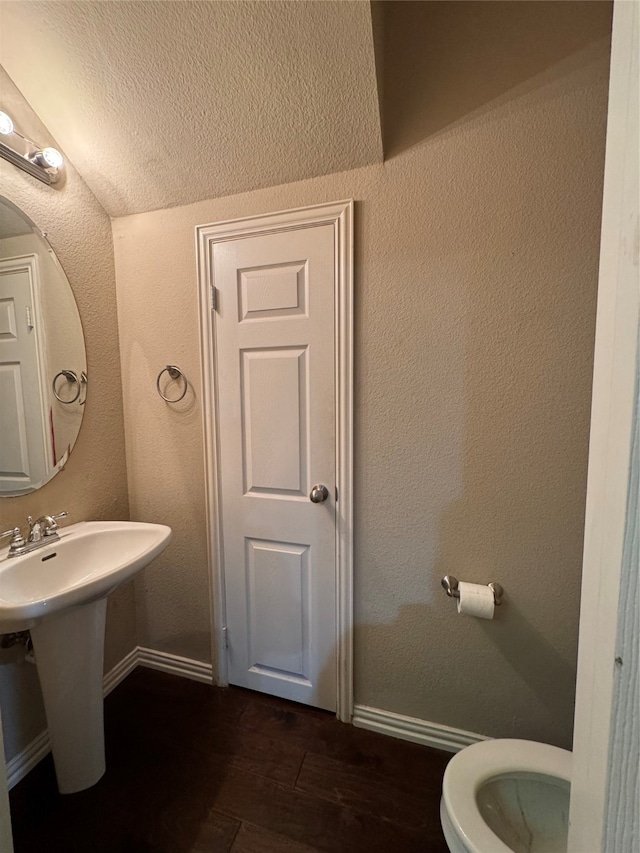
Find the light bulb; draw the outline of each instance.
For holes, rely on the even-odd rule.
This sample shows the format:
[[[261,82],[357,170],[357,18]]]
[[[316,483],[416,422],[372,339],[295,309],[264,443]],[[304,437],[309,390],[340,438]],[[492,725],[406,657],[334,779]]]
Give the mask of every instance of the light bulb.
[[[52,147],[46,147],[41,150],[36,150],[24,156],[31,162],[43,168],[59,169],[64,163],[63,157],[59,151]]]
[[[13,133],[14,129],[14,125],[12,120],[9,115],[4,112],[0,111],[0,134],[7,135]]]
[[[64,160],[62,154],[56,149],[52,147],[46,147],[41,151],[42,158],[48,167],[55,168],[59,168],[63,166]]]

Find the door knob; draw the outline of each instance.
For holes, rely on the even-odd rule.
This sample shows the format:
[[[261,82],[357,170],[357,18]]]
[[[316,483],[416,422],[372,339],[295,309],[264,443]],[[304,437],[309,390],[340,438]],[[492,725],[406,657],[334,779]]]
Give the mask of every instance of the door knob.
[[[319,503],[324,501],[329,497],[329,492],[326,486],[319,484],[313,486],[310,495],[310,500],[315,503]]]

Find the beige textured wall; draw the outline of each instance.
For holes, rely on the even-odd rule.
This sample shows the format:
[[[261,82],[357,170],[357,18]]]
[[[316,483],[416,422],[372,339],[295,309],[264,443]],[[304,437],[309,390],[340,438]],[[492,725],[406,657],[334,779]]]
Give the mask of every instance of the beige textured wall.
[[[90,383],[85,416],[77,443],[65,469],[39,491],[21,498],[0,498],[0,527],[3,531],[13,525],[24,525],[26,516],[69,510],[69,523],[85,520],[128,518],[128,503],[124,449],[122,400],[111,232],[109,219],[70,164],[66,170],[66,183],[59,189],[47,187],[0,159],[1,194],[21,208],[39,227],[48,232],[48,238],[65,270],[76,298],[84,327]],[[44,717],[34,668],[28,664],[4,666],[0,661],[0,696],[7,758],[11,758],[44,728]],[[135,612],[131,588],[125,588],[111,598],[108,615],[105,666],[109,669],[135,645]],[[0,67],[0,102],[22,132],[44,144],[55,144],[4,71]]]
[[[356,505],[356,702],[492,735],[529,737],[567,746],[571,740],[609,53],[608,39],[602,36],[463,117],[414,143],[385,164],[226,198],[114,220],[114,235],[131,516],[169,523],[176,533],[170,547],[136,585],[140,642],[207,660],[209,634],[194,226],[207,222],[351,197],[356,199]],[[458,617],[439,584],[445,572],[470,581],[501,581],[507,602],[493,623]],[[155,375],[168,361],[182,366],[193,385],[183,406],[169,408],[155,394]]]

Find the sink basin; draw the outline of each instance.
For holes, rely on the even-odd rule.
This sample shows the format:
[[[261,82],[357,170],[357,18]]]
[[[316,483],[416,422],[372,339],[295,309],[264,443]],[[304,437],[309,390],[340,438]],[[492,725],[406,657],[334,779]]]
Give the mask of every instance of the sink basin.
[[[135,522],[98,522],[80,522],[61,529],[59,540],[22,556],[0,561],[0,634],[32,627],[38,620],[72,606],[93,601],[107,595],[145,566],[166,547],[171,536],[171,529],[165,525]]]
[[[172,530],[165,525],[134,522],[83,522],[60,529],[59,540],[18,557],[0,557],[0,633],[30,629],[43,698],[59,790],[62,794],[80,791],[96,783],[105,772],[103,697],[104,642],[107,596],[150,562],[168,545]]]

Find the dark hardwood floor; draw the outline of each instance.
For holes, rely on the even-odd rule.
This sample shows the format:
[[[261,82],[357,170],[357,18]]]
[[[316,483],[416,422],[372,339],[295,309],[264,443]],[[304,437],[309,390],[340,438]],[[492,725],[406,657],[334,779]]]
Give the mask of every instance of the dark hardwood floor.
[[[442,774],[451,755],[341,724],[330,714],[236,688],[220,689],[138,667],[107,699],[105,705],[107,772],[95,787],[76,795],[58,795],[52,761],[49,755],[10,793],[16,853],[211,853],[218,851],[241,853],[341,851],[446,853],[438,812]]]

